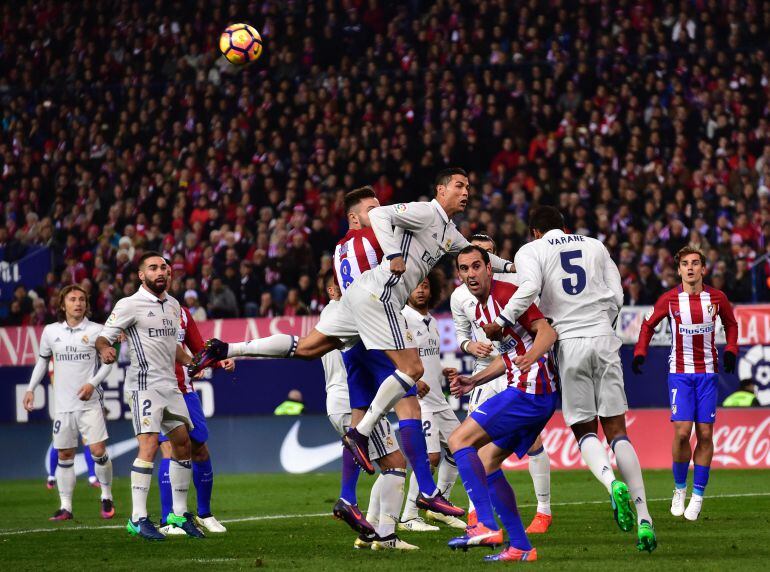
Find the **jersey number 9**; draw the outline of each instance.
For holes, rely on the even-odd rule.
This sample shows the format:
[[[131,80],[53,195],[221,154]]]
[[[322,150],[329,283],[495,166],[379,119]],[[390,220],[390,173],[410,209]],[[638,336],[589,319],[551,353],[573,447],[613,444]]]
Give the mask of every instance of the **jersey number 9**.
[[[573,263],[573,260],[579,260],[582,256],[582,250],[573,250],[571,251],[565,251],[560,253],[561,262],[562,268],[571,276],[562,280],[562,285],[565,292],[570,295],[577,295],[583,291],[587,283],[586,274],[584,268],[578,264]]]

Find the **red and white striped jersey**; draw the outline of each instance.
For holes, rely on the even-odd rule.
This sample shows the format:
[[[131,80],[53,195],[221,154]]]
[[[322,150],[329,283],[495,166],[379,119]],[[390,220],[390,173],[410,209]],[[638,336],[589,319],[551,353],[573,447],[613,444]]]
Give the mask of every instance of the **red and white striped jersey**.
[[[334,259],[334,268],[337,281],[342,291],[346,290],[362,273],[378,266],[382,259],[383,253],[372,228],[364,228],[362,229],[351,229],[338,243],[335,248]]]
[[[189,311],[186,307],[181,307],[180,318],[180,323],[178,331],[178,343],[191,351],[193,355],[203,349],[204,342],[196,324]],[[187,368],[178,362],[175,362],[175,371],[179,389],[184,394],[194,392],[193,383],[188,374]],[[216,368],[220,367],[219,361],[211,367]]]
[[[718,373],[717,351],[715,341],[716,318],[720,317],[725,330],[727,344],[724,350],[737,353],[738,326],[730,302],[722,291],[707,286],[698,294],[686,294],[681,285],[664,293],[657,301],[651,313],[646,316],[642,324],[638,341],[634,350],[634,356],[645,356],[655,328],[664,318],[668,318],[672,336],[672,346],[669,358],[670,373]]]
[[[545,318],[536,305],[532,304],[517,320],[513,325],[509,324],[504,327],[502,340],[494,344],[501,355],[506,366],[508,385],[530,394],[548,394],[556,391],[555,369],[548,353],[541,357],[528,372],[521,372],[512,361],[518,356],[524,355],[532,346],[535,335],[531,328],[532,321]],[[495,320],[518,287],[514,284],[492,280],[489,297],[485,303],[477,303],[473,327],[481,330],[482,326]]]

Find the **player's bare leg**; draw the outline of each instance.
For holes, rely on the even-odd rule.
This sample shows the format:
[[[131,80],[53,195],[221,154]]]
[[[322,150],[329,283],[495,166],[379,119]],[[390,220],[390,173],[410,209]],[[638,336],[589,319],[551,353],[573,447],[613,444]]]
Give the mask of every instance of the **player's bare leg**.
[[[525,531],[529,534],[541,534],[547,532],[552,522],[552,518],[550,502],[550,458],[543,445],[542,439],[539,435],[528,452],[528,467],[533,483],[537,500],[537,507],[535,516]]]
[[[690,441],[693,428],[693,421],[673,421],[674,437],[672,443],[672,468],[675,484],[670,511],[673,516],[683,516],[685,511],[688,475],[690,462],[692,458],[692,451]]]
[[[101,488],[100,511],[102,518],[106,519],[110,519],[114,516],[115,511],[112,494],[112,485],[113,473],[112,462],[106,450],[106,443],[104,441],[93,444],[89,446],[95,465],[95,472]]]
[[[73,516],[72,499],[76,480],[74,468],[75,448],[68,449],[58,449],[58,459],[55,473],[57,486],[60,498],[60,507],[49,520],[56,521],[71,520]]]
[[[194,356],[188,367],[189,374],[193,376],[213,363],[229,358],[248,357],[313,359],[321,357],[330,351],[341,347],[341,342],[336,338],[326,336],[314,328],[308,335],[302,338],[286,334],[277,334],[263,338],[254,339],[248,342],[239,342],[227,343],[215,338],[206,341],[203,349]]]
[[[693,455],[694,469],[693,486],[693,490],[690,501],[684,513],[685,519],[693,521],[698,519],[702,506],[704,492],[709,479],[710,466],[713,455],[713,424],[695,422],[695,429],[697,443]]]

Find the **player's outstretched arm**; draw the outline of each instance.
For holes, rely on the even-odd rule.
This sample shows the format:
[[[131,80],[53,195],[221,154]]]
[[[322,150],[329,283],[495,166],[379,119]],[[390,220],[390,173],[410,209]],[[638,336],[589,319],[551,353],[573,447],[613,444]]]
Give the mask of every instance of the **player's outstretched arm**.
[[[548,351],[549,351],[557,339],[557,333],[544,317],[530,322],[528,329],[536,334],[532,346],[524,355],[514,358],[513,363],[524,373],[528,372],[535,363]]]
[[[513,262],[501,258],[493,253],[489,253],[490,262],[493,272],[498,273],[511,273],[515,272],[515,266]],[[452,237],[452,243],[449,249],[449,252],[456,254],[471,243],[455,228]]]
[[[136,321],[133,309],[130,304],[129,298],[123,298],[117,302],[112,312],[108,318],[95,343],[95,346],[103,363],[108,364],[114,363],[117,358],[117,354],[112,344],[119,339],[124,330],[135,324]]]
[[[505,373],[506,369],[502,356],[497,356],[488,367],[471,377],[458,375],[451,379],[450,386],[451,393],[457,397],[459,397],[470,392],[473,388],[498,378]]]

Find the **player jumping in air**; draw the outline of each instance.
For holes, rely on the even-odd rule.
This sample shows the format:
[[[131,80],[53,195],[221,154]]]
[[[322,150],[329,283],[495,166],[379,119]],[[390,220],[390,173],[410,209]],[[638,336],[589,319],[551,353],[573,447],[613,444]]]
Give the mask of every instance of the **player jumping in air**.
[[[422,280],[444,254],[457,252],[469,243],[456,228],[450,217],[465,210],[469,186],[467,174],[460,169],[446,169],[437,176],[435,188],[436,198],[430,202],[401,204],[374,208],[369,213],[372,229],[389,265],[381,264],[362,274],[347,289],[335,311],[326,315],[309,335],[302,338],[280,334],[244,343],[226,344],[218,340],[209,340],[204,351],[195,356],[191,371],[194,373],[212,361],[235,356],[317,358],[349,341],[360,337],[366,348],[383,350],[396,368],[380,385],[360,423],[342,438],[361,467],[371,474],[375,471],[368,455],[368,439],[379,420],[398,403],[423,375],[423,369],[413,336],[400,314],[410,293]],[[465,513],[444,499],[433,481],[423,439],[416,438],[404,440],[405,451],[417,475],[421,491],[417,504],[422,508],[453,516],[460,516]],[[497,271],[508,271],[512,263],[493,256],[493,265]],[[407,444],[416,447],[411,453]]]
[[[84,444],[90,449],[96,464],[95,471],[101,487],[101,517],[111,519],[116,514],[112,498],[112,463],[106,451],[106,441],[108,437],[102,404],[102,390],[99,384],[109,375],[112,365],[101,365],[95,343],[102,326],[89,320],[86,316],[89,310],[87,292],[79,285],[68,285],[61,290],[58,303],[59,322],[47,325],[44,329],[40,341],[39,355],[22,403],[27,411],[34,410],[34,391],[48,370],[49,360],[54,359],[54,386],[55,414],[53,425],[53,447],[58,450],[58,462],[55,475],[60,497],[60,507],[49,520],[61,521],[73,519],[72,499],[75,483],[74,458],[80,435]]]
[[[579,446],[583,460],[609,493],[615,519],[622,531],[631,531],[635,522],[631,499],[636,507],[638,531],[637,549],[651,551],[658,545],[647,505],[643,478],[638,458],[626,432],[625,413],[628,408],[624,389],[622,368],[619,353],[621,342],[614,332],[613,325],[622,304],[623,295],[619,272],[604,244],[593,238],[565,233],[563,217],[555,207],[543,206],[531,212],[529,226],[535,239],[519,249],[514,260],[520,286],[493,323],[484,325],[484,330],[490,340],[498,339],[506,325],[512,324],[540,295],[540,310],[551,319],[560,339],[555,352],[561,387],[563,413],[566,424],[571,427]],[[618,467],[628,484],[616,479],[607,453],[597,435],[598,419],[615,454]]]
[[[192,514],[187,511],[187,497],[191,476],[191,446],[189,432],[193,427],[183,395],[179,389],[175,372],[180,318],[180,307],[178,302],[166,293],[168,282],[168,266],[163,256],[156,252],[148,251],[140,257],[138,274],[141,284],[136,293],[117,302],[96,342],[103,362],[112,363],[117,357],[111,345],[123,331],[126,335],[129,346],[130,361],[125,384],[139,450],[131,470],[132,514],[127,523],[128,533],[150,540],[164,540],[165,536],[159,532],[148,516],[147,501],[158,445],[158,434],[163,432],[171,441],[172,455],[169,476],[172,488],[173,512],[167,516],[167,523],[181,528],[190,537],[201,538],[205,535],[197,528]]]
[[[196,492],[197,505],[196,524],[207,533],[223,533],[227,530],[213,515],[211,509],[211,500],[214,481],[214,474],[207,443],[209,434],[206,420],[201,401],[185,366],[190,363],[190,356],[183,348],[187,347],[194,353],[203,348],[203,341],[195,321],[187,308],[181,307],[177,354],[175,369],[178,386],[184,397],[194,428],[190,431],[192,464],[192,479]],[[168,535],[185,535],[183,530],[167,523],[167,516],[173,512],[173,497],[170,479],[171,449],[168,437],[161,434],[158,439],[161,448],[162,458],[158,473],[158,480],[161,502],[161,533]],[[227,359],[212,365],[216,368],[221,368],[228,372],[233,372],[235,368],[235,360]],[[171,280],[171,270],[169,266],[169,280]]]
[[[632,364],[634,373],[640,374],[655,327],[664,318],[668,318],[672,336],[672,345],[669,361],[668,385],[674,436],[672,451],[675,488],[671,505],[671,515],[682,516],[691,521],[697,520],[702,506],[704,491],[708,482],[713,449],[713,433],[717,404],[718,362],[715,335],[717,317],[721,318],[727,341],[723,356],[724,370],[729,374],[735,370],[737,350],[738,326],[730,303],[723,292],[703,284],[706,267],[704,253],[690,247],[683,247],[675,256],[677,271],[682,280],[681,285],[666,292],[657,301],[652,312],[643,321]],[[693,492],[689,503],[685,509],[689,465],[692,458],[694,465]],[[698,443],[693,453],[689,444],[694,423]]]
[[[356,486],[360,469],[348,451],[343,448],[343,464],[340,496],[333,510],[334,517],[345,522],[360,534],[353,546],[358,549],[389,550],[413,550],[419,548],[400,539],[395,532],[397,515],[403,502],[406,461],[399,449],[398,442],[387,419],[383,418],[373,433],[370,442],[370,457],[378,463],[382,472],[372,486],[366,518],[361,514],[357,504]],[[328,419],[341,437],[350,428],[351,416],[348,382],[348,373],[342,352],[333,349],[322,357],[326,383],[326,404]],[[331,271],[324,282],[330,298],[329,305],[324,310],[339,303],[341,292],[334,275]]]
[[[441,286],[438,275],[432,271],[415,289],[409,296],[407,304],[401,312],[416,341],[424,369],[423,380],[431,389],[419,400],[423,432],[432,470],[437,471],[437,486],[445,498],[450,498],[452,489],[457,479],[458,471],[448,446],[448,437],[461,424],[444,396],[442,385],[445,374],[440,362],[440,336],[435,318],[429,312],[441,295]],[[438,531],[438,527],[428,524],[419,516],[416,502],[419,492],[419,484],[413,471],[399,529],[417,531]],[[465,523],[456,517],[439,514],[432,511],[425,511],[429,519],[445,523],[454,528],[465,528]]]
[[[479,301],[470,291],[465,283],[465,278],[460,272],[460,279],[464,282],[451,293],[450,303],[458,345],[463,352],[476,357],[473,375],[488,367],[499,353],[489,341],[476,320],[476,311]],[[546,533],[552,522],[550,499],[550,458],[539,435],[527,454],[529,471],[532,478],[537,500],[536,514],[526,530],[528,534]],[[502,374],[499,378],[474,388],[469,395],[468,412],[471,413],[491,397],[505,390],[508,385],[507,376]],[[490,253],[496,254],[496,244],[488,235],[478,234],[471,237],[470,242]],[[516,283],[516,274],[495,274],[494,279],[500,282]],[[468,524],[476,524],[476,515],[471,501],[469,509]]]
[[[547,353],[556,340],[556,333],[535,305],[531,305],[513,322],[505,325],[496,343],[499,354],[487,368],[471,377],[454,376],[451,382],[452,393],[459,397],[476,387],[505,375],[508,385],[505,390],[491,397],[473,411],[450,437],[449,441],[466,490],[476,509],[478,522],[467,527],[465,535],[451,540],[448,545],[454,549],[503,544],[503,535],[495,520],[493,507],[509,535],[509,547],[497,555],[489,556],[484,560],[503,561],[537,560],[537,552],[529,542],[516,504],[515,495],[500,467],[502,462],[514,452],[521,458],[529,451],[555,410],[557,403],[555,372]],[[493,280],[489,254],[480,247],[471,245],[459,252],[456,262],[458,270],[469,290],[478,301],[474,321],[481,325],[491,323],[518,289],[515,285]]]

